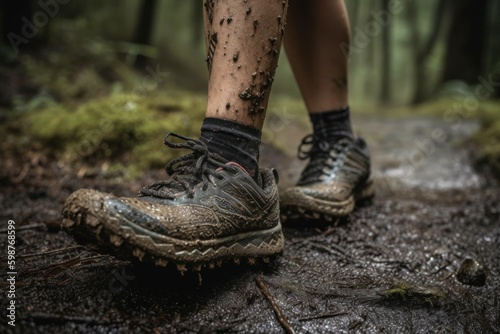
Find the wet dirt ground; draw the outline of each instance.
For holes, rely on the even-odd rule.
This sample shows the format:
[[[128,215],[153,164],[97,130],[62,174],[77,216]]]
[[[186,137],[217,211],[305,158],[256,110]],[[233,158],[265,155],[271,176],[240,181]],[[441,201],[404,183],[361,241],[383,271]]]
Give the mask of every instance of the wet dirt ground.
[[[160,270],[114,259],[77,245],[70,236],[59,230],[61,205],[71,192],[83,186],[132,197],[144,185],[163,175],[162,171],[149,172],[139,180],[122,184],[112,177],[89,173],[84,177],[75,176],[70,168],[37,156],[36,152],[26,152],[16,173],[2,171],[0,182],[1,250],[1,288],[7,293],[6,225],[9,219],[16,221],[16,327],[7,326],[5,296],[2,301],[1,333],[149,333],[284,333],[286,325],[274,313],[279,311],[296,333],[500,333],[500,189],[497,183],[485,174],[478,173],[471,165],[471,148],[460,144],[477,126],[473,121],[453,125],[441,121],[422,118],[387,119],[355,119],[356,127],[371,145],[378,194],[373,202],[359,207],[349,218],[330,225],[300,221],[284,227],[287,242],[284,254],[267,265],[229,264],[221,268],[182,275],[172,268]],[[295,183],[303,163],[294,158],[293,151],[306,130],[298,126],[291,126],[275,135],[289,141],[290,151],[281,152],[264,144],[261,165],[276,167],[280,173],[280,189]],[[459,281],[456,276],[460,266],[468,258],[478,261],[485,268],[467,275]]]

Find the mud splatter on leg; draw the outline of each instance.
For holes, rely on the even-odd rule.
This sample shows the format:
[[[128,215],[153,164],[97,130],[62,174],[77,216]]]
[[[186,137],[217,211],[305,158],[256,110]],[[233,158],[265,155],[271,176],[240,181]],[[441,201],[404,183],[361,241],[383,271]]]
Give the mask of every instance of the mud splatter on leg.
[[[265,1],[253,0],[208,0],[204,1],[205,33],[207,44],[207,62],[210,76],[207,109],[206,116],[211,117],[217,117],[242,123],[260,129],[262,126],[279,56],[284,28],[288,1],[276,0]]]

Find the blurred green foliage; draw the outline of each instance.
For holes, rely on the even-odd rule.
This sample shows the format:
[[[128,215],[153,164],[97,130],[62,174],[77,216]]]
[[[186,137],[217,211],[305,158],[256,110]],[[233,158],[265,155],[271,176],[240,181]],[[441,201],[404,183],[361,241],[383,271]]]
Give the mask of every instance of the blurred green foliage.
[[[161,167],[172,158],[180,154],[177,150],[161,149],[162,139],[167,131],[173,131],[194,137],[199,136],[199,126],[204,116],[205,98],[188,93],[171,91],[146,97],[128,94],[118,94],[93,100],[82,104],[74,110],[60,104],[50,106],[25,114],[22,118],[3,126],[13,137],[7,139],[5,144],[16,151],[28,145],[56,158],[68,165],[84,165],[93,166],[104,163],[111,165],[111,169],[122,169],[126,176],[132,177],[147,169]],[[23,137],[20,141],[19,134]]]

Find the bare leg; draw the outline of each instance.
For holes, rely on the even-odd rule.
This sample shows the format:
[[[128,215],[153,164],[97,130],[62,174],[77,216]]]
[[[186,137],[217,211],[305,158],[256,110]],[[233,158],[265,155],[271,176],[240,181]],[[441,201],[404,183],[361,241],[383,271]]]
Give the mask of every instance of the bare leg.
[[[276,0],[204,0],[205,33],[207,45],[207,61],[210,75],[208,89],[207,117],[224,119],[261,129],[263,124],[268,100],[279,56],[284,29],[288,1]]]
[[[342,109],[348,105],[347,66],[347,60],[339,47],[342,42],[349,43],[350,39],[349,22],[344,0],[292,0],[290,4],[287,19],[287,31],[284,42],[289,59],[308,111],[314,113]]]

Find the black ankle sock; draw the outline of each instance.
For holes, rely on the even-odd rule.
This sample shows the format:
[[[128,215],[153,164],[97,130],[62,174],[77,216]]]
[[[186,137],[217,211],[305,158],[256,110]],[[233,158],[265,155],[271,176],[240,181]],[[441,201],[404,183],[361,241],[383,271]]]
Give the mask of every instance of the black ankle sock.
[[[334,142],[343,137],[353,138],[354,136],[351,126],[350,119],[350,115],[349,106],[342,109],[310,114],[310,119],[313,126],[314,135],[331,142]]]
[[[249,126],[226,120],[214,118],[205,118],[201,130],[201,141],[208,145],[209,151],[219,155],[228,162],[236,162],[247,170],[249,174],[253,176],[256,181],[259,179],[259,167],[258,163],[259,157],[259,148],[261,135],[261,131]]]

